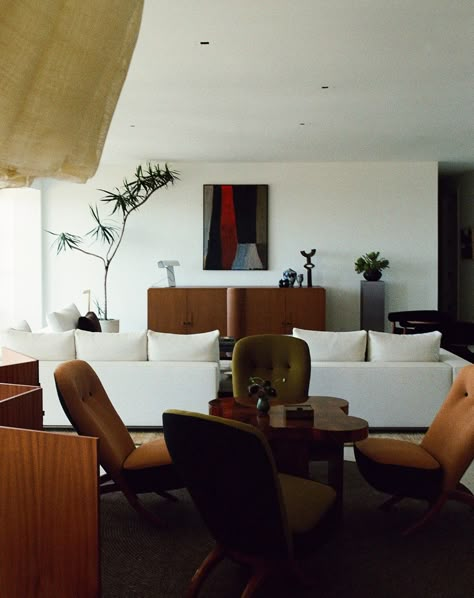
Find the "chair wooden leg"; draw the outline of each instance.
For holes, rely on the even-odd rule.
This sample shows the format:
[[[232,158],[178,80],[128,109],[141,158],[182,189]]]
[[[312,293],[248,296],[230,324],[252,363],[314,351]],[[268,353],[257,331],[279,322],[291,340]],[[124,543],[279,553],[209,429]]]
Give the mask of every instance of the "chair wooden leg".
[[[294,579],[297,583],[304,587],[309,588],[317,584],[316,579],[304,573],[296,560],[292,559],[287,561],[280,561],[276,563],[261,563],[254,566],[254,572],[243,592],[240,598],[251,598],[264,581],[269,577],[276,576],[288,575]]]
[[[269,567],[262,566],[256,568],[253,574],[249,580],[242,594],[241,593],[241,598],[251,598],[258,589],[266,579],[270,576],[271,572],[271,568]]]
[[[217,545],[214,548],[205,559],[196,571],[192,579],[185,595],[185,598],[192,598],[196,597],[205,580],[213,569],[222,561],[225,555],[223,550]]]
[[[452,490],[444,493],[433,503],[423,517],[413,525],[406,529],[403,533],[404,536],[408,535],[420,529],[430,522],[441,509],[447,500],[450,499],[464,503],[470,506],[474,509],[474,496],[470,490],[460,483],[459,483],[456,490]]]
[[[128,501],[131,506],[143,517],[149,522],[158,527],[163,527],[164,523],[162,519],[147,509],[139,499],[136,494],[134,494],[128,491],[122,490]]]
[[[410,526],[402,532],[402,535],[405,536],[409,535],[419,530],[427,525],[435,516],[441,509],[445,503],[448,497],[447,494],[443,494],[433,503],[432,503],[421,519],[414,524]]]

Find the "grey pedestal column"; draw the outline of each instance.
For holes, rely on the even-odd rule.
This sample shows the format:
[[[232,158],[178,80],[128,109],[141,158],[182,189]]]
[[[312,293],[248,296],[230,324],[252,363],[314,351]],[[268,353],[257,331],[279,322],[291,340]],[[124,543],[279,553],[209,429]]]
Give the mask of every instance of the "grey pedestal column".
[[[360,282],[360,329],[379,331],[384,333],[385,327],[385,285],[383,281],[364,281]]]

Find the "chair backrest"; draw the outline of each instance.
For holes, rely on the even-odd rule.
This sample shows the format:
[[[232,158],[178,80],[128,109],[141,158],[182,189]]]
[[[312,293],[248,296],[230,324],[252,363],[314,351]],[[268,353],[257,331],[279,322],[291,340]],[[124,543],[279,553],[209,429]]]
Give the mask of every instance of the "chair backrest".
[[[420,333],[433,331],[437,330],[443,332],[452,319],[447,313],[436,310],[408,310],[410,311],[390,312],[387,317],[392,324],[393,332],[408,333]],[[399,327],[396,326],[398,322]]]
[[[309,348],[305,341],[295,337],[283,335],[264,334],[245,337],[239,340],[235,345],[232,358],[232,376],[233,394],[237,397],[247,397],[250,377],[256,376],[266,380],[270,380],[277,393],[274,403],[299,403],[307,400],[311,370],[311,362]]]
[[[263,555],[275,558],[288,558],[292,549],[285,508],[282,501],[281,490],[273,458],[267,442],[261,431],[250,425],[218,417],[176,410],[166,410],[163,415],[163,424],[166,443],[174,464],[210,532],[218,543],[230,550],[254,556]]]
[[[455,489],[456,485],[474,458],[474,364],[463,368],[456,377],[448,394],[420,444],[441,463],[444,471],[444,490]]]
[[[119,475],[125,458],[135,449],[134,443],[126,427],[110,401],[108,396],[100,380],[92,367],[87,362],[80,360],[71,360],[63,363],[56,368],[54,374],[58,396],[66,415],[76,431],[79,435],[99,437],[99,460],[104,470],[113,476]]]

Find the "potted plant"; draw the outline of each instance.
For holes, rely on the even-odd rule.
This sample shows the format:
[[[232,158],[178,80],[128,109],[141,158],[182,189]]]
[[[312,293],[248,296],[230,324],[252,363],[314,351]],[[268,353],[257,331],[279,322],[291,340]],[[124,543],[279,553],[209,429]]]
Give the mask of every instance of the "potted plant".
[[[376,281],[380,279],[382,275],[382,270],[389,267],[389,260],[380,256],[380,251],[374,251],[365,254],[357,259],[354,264],[356,273],[363,273],[364,278],[369,281]]]
[[[129,216],[143,206],[156,191],[180,178],[178,172],[169,170],[167,163],[162,169],[159,165],[148,164],[148,168],[143,168],[140,164],[136,169],[134,177],[131,181],[124,180],[122,188],[117,188],[112,191],[98,189],[106,195],[100,200],[112,207],[108,217],[116,215],[119,221],[105,220],[101,216],[97,205],[93,206],[89,205],[90,212],[94,222],[94,227],[84,235],[80,236],[66,232],[57,233],[46,231],[56,237],[53,243],[57,254],[67,250],[76,251],[100,260],[104,267],[103,290],[103,308],[96,302],[99,317],[108,322],[108,298],[107,285],[110,266],[119,248],[123,238]],[[83,246],[88,242],[99,242],[105,245],[105,251],[99,254]]]

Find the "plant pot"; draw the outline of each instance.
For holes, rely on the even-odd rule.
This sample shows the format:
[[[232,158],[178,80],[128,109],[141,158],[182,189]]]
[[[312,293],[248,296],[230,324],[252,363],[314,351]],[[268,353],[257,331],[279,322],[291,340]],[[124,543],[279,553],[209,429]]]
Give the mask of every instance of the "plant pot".
[[[368,281],[377,281],[381,278],[382,274],[383,273],[379,270],[369,270],[363,273],[364,278]]]
[[[120,321],[119,319],[109,319],[105,320],[101,319],[100,322],[102,332],[106,332],[119,333]]]

